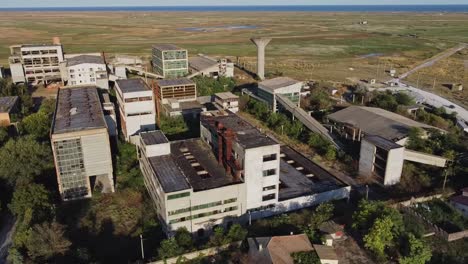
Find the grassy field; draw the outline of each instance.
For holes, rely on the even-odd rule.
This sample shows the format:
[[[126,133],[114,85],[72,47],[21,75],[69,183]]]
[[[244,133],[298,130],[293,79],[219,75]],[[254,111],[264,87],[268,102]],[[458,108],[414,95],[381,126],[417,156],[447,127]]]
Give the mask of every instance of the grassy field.
[[[435,54],[460,42],[468,42],[468,14],[408,13],[338,13],[232,12],[114,12],[68,12],[64,13],[56,12],[26,13],[0,13],[0,63],[6,64],[9,51],[8,46],[19,43],[36,43],[49,42],[53,36],[60,36],[67,53],[104,51],[108,54],[119,53],[139,55],[149,57],[152,43],[174,43],[187,48],[192,55],[199,53],[224,56],[237,57],[254,67],[256,48],[248,39],[253,36],[269,36],[274,38],[267,50],[267,72],[281,72],[286,75],[302,79],[318,79],[340,81],[345,81],[350,78],[370,78],[385,79],[385,70],[394,67],[400,72]],[[251,25],[253,29],[227,29],[219,26]],[[205,28],[199,31],[188,31],[182,29],[191,27]],[[368,21],[367,25],[358,24],[364,20]]]

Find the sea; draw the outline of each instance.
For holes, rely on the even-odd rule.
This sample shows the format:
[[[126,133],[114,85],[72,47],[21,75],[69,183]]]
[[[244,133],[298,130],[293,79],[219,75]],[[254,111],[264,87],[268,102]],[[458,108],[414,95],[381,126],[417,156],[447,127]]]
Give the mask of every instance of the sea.
[[[141,6],[101,7],[48,7],[26,8],[0,8],[0,11],[15,12],[33,11],[42,12],[46,11],[79,12],[91,11],[102,12],[156,12],[160,11],[169,12],[263,12],[351,12],[434,12],[443,13],[447,12],[452,13],[468,13],[468,4],[466,5],[280,5],[224,6]]]

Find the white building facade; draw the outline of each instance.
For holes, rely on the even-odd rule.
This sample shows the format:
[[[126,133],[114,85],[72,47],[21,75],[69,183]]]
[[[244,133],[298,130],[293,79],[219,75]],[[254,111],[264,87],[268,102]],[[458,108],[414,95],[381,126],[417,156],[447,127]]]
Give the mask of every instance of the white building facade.
[[[115,88],[116,91],[120,114],[120,120],[122,131],[127,141],[130,141],[131,137],[143,131],[150,131],[156,129],[156,113],[154,97],[152,90],[148,86],[142,79],[130,79],[126,80],[117,80]]]
[[[15,45],[10,47],[11,56],[9,58],[10,68],[13,82],[18,83],[27,83],[35,85],[39,83],[48,83],[54,81],[61,81],[60,64],[64,61],[64,57],[62,45],[58,43],[53,44],[31,45]]]
[[[109,89],[109,81],[107,69],[105,62],[102,56],[90,55],[79,55],[67,58],[66,63],[66,78],[67,84],[72,86],[81,85],[94,85],[100,88],[105,89]]]

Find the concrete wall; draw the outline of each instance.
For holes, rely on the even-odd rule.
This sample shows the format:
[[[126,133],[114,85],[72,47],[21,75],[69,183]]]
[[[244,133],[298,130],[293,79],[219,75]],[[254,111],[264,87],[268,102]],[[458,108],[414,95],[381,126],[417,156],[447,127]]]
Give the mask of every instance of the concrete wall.
[[[170,153],[170,143],[165,143],[161,144],[149,145],[145,146],[146,154],[147,157],[152,157],[165,155],[169,155]]]
[[[246,187],[246,202],[247,209],[253,209],[258,207],[275,203],[278,201],[278,196],[277,189],[273,191],[276,194],[275,199],[267,201],[262,201],[262,196],[272,193],[271,191],[263,192],[263,187],[279,184],[280,162],[279,163],[280,153],[280,147],[278,143],[277,145],[265,146],[257,148],[246,149],[243,155],[242,160],[244,171]],[[276,160],[272,161],[263,162],[263,155],[276,154],[277,158]],[[276,174],[271,176],[263,177],[263,171],[270,169],[276,169]]]
[[[335,200],[348,199],[351,191],[351,186],[347,186],[338,189],[326,192],[309,195],[291,199],[279,202],[273,208],[261,211],[252,212],[251,215],[252,219],[258,219],[276,215],[309,207],[322,203]]]
[[[67,67],[67,71],[68,85],[97,85],[97,80],[99,76],[98,76],[97,72],[101,72],[106,70],[106,64],[84,63],[77,65]],[[106,75],[106,87],[100,87],[103,85],[101,81],[99,88],[108,89],[107,80],[108,82],[107,72]]]
[[[403,167],[404,159],[403,159],[405,151],[405,147],[400,147],[402,148],[392,149],[388,152],[387,165],[385,169],[385,172],[384,185],[392,185],[396,184],[400,181]]]
[[[22,64],[18,63],[13,63],[15,64],[10,64],[10,69],[12,77],[12,81],[15,83],[23,83],[26,81],[25,76],[24,70]]]
[[[445,167],[447,159],[439,156],[436,156],[420,152],[410,150],[406,149],[404,152],[404,159],[406,160],[424,164],[426,164],[439,167]]]
[[[192,252],[184,254],[180,256],[175,257],[164,260],[161,260],[153,262],[147,263],[150,264],[171,264],[182,263],[179,261],[184,260],[189,260],[194,259],[200,256],[204,256],[204,257],[218,254],[222,251],[227,249],[230,247],[238,247],[240,246],[242,242],[240,240],[239,242],[235,242],[218,247],[214,247],[202,250]]]
[[[143,131],[150,131],[156,129],[156,112],[153,94],[151,90],[135,92],[123,93],[116,82],[117,97],[121,118],[125,124],[122,128],[126,137],[126,140],[129,141],[131,136],[135,135]],[[125,99],[139,98],[142,97],[150,97],[152,100],[129,102],[125,102]]]
[[[107,175],[108,182],[110,183],[111,188],[111,192],[114,192],[113,172],[112,163],[112,158],[109,139],[109,136],[106,129],[106,133],[102,133],[94,135],[85,136],[81,137],[84,163],[87,176]]]
[[[375,158],[376,147],[374,145],[367,141],[366,141],[364,137],[361,141],[360,155],[359,164],[359,175],[366,177],[368,177],[372,176],[373,172],[373,165]]]
[[[0,126],[9,126],[10,124],[10,118],[9,113],[0,113]]]

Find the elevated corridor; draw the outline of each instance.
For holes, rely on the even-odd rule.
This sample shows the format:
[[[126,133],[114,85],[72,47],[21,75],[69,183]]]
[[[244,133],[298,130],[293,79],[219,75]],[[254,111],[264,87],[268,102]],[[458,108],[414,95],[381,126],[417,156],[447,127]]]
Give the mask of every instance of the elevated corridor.
[[[150,72],[148,72],[141,68],[130,66],[125,66],[126,69],[130,72],[138,72],[136,73],[140,74],[144,76],[147,76],[159,79],[163,79],[164,77],[160,75]]]
[[[332,137],[327,129],[320,123],[312,117],[305,111],[294,103],[284,95],[276,94],[277,102],[281,105],[294,116],[309,129],[314,132],[319,134],[332,143],[335,147],[339,149],[341,148],[337,141]]]

